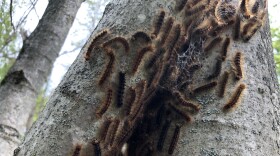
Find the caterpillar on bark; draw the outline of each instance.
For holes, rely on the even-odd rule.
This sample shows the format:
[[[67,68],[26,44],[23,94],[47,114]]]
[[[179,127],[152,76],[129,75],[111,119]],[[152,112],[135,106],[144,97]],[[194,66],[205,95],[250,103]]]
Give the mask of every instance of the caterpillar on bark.
[[[174,18],[170,17],[169,17],[165,23],[165,25],[163,29],[161,38],[160,39],[160,43],[162,46],[165,42],[169,34],[171,29],[172,29],[174,21]]]
[[[224,97],[224,95],[225,91],[229,76],[229,72],[225,71],[223,75],[221,80],[220,87],[219,97],[222,97],[220,98]]]
[[[149,51],[153,51],[153,48],[150,44],[149,46],[143,48],[138,52],[138,56],[137,57],[134,65],[132,69],[132,72],[133,74],[136,73],[137,69],[138,71],[138,66],[139,66],[145,54]]]
[[[108,146],[112,146],[112,145],[114,141],[115,136],[119,125],[120,121],[119,119],[113,119],[112,123],[110,125],[105,139],[104,146],[106,149]]]
[[[228,36],[223,43],[221,52],[222,60],[224,61],[226,59],[228,50],[230,45],[231,40],[230,39]]]
[[[96,140],[92,141],[92,143],[93,147],[94,145],[94,150],[95,156],[101,156],[102,152],[101,154],[100,143],[100,142]]]
[[[242,54],[241,52],[237,52],[234,58],[234,62],[233,60],[234,63],[236,72],[235,73],[236,77],[234,77],[238,80],[242,79],[243,76],[242,71]]]
[[[208,52],[209,51],[217,45],[219,45],[223,38],[221,37],[218,37],[214,38],[211,42],[210,40],[209,44],[206,45],[204,49],[205,52]]]
[[[80,144],[76,145],[75,149],[72,156],[79,156],[80,154],[81,148],[82,150],[82,145],[78,145]]]
[[[106,98],[105,102],[101,104],[99,108],[98,108],[96,112],[96,116],[100,118],[101,116],[102,118],[102,115],[106,112],[110,105],[112,100],[112,91],[113,93],[112,89],[108,89]]]
[[[176,147],[179,137],[180,133],[180,129],[181,129],[180,125],[176,124],[176,126],[172,137],[170,145],[168,150],[168,154],[173,154],[174,150]]]
[[[171,108],[177,113],[183,117],[184,117],[185,121],[188,123],[192,121],[192,119],[189,114],[184,111],[183,110],[178,108],[172,104],[170,103],[168,103]]]
[[[170,120],[166,120],[164,124],[160,133],[160,134],[157,145],[157,149],[158,151],[162,151],[165,140],[168,132],[168,130],[170,126],[171,121]]]
[[[165,15],[165,11],[162,10],[158,16],[154,26],[154,30],[151,36],[152,36],[152,39],[157,38],[157,37],[164,22]]]
[[[213,73],[206,78],[209,80],[210,80],[219,76],[222,68],[222,60],[219,58],[218,57],[216,64],[215,63],[215,68]]]
[[[200,92],[208,90],[213,88],[218,84],[216,83],[218,82],[215,81],[211,82],[207,84],[200,86],[192,90],[192,92],[193,94],[200,93]]]
[[[126,80],[125,76],[126,74],[122,72],[119,72],[119,82],[118,86],[117,99],[117,107],[121,107],[123,104],[123,98],[125,97],[123,97],[125,86]]]
[[[112,121],[112,118],[110,117],[105,117],[105,119],[102,124],[99,131],[99,136],[100,140],[99,138],[100,141],[104,141],[107,133],[108,131],[108,129]]]
[[[130,47],[128,41],[123,37],[118,36],[120,37],[116,37],[112,39],[111,39],[108,41],[104,43],[103,43],[102,47],[105,48],[106,48],[110,45],[114,43],[118,42],[122,44],[124,48],[126,53],[129,53]]]
[[[84,57],[86,61],[90,59],[90,55],[92,51],[96,45],[98,41],[99,41],[110,32],[106,29],[102,31],[95,36],[92,40],[85,54],[84,53]]]
[[[150,43],[151,41],[151,40],[150,36],[146,33],[142,31],[137,31],[139,32],[134,33],[131,38],[133,42],[134,41],[138,39],[138,38],[143,39],[146,43]]]
[[[236,108],[238,105],[243,92],[246,87],[246,85],[244,84],[240,84],[236,90],[235,91],[233,95],[232,95],[230,100],[229,101],[223,108],[224,111],[230,111]]]
[[[109,57],[109,61],[104,72],[101,77],[98,84],[101,86],[110,75],[111,74],[115,59],[115,56],[112,50],[113,49],[105,48],[106,52],[106,53]]]
[[[190,107],[196,111],[197,113],[201,108],[201,106],[197,104],[192,103],[184,99],[183,95],[178,91],[174,92],[175,97],[177,98],[181,105],[188,107]]]

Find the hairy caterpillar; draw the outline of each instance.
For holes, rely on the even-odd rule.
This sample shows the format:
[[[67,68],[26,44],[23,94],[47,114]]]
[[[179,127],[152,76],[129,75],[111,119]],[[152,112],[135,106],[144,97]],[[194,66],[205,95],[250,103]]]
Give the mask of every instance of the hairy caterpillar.
[[[209,35],[213,36],[217,36],[223,29],[227,28],[227,26],[229,26],[235,23],[235,19],[231,19],[233,20],[230,20],[224,23],[220,24],[215,27],[213,27],[213,28],[209,33]]]
[[[148,62],[146,67],[149,68],[150,68],[156,63],[157,59],[160,59],[161,55],[165,53],[165,49],[161,47],[162,48],[157,49],[153,55],[152,55],[150,60]]]
[[[177,113],[182,116],[183,116],[187,123],[191,122],[192,120],[192,119],[189,114],[185,112],[181,109],[177,108],[177,107],[170,103],[168,103],[171,108]]]
[[[190,102],[186,100],[185,100],[183,96],[180,92],[176,91],[177,92],[174,92],[175,97],[177,98],[181,105],[185,106],[190,107],[196,111],[197,113],[199,111],[201,107],[199,107],[201,106]]]
[[[123,97],[125,86],[126,81],[125,78],[125,73],[121,72],[119,72],[119,82],[118,86],[117,101],[117,107],[121,107],[123,104]]]
[[[258,13],[259,8],[260,4],[259,1],[256,0],[256,1],[253,6],[251,10],[252,13],[254,14]]]
[[[152,36],[153,39],[156,38],[159,33],[161,28],[164,21],[165,15],[165,11],[161,11],[157,18],[157,19],[154,26],[154,30],[151,36]]]
[[[240,31],[240,24],[241,20],[238,14],[236,17],[236,20],[233,33],[233,38],[234,40],[238,40],[239,39]]]
[[[245,84],[240,84],[236,90],[227,104],[223,107],[224,111],[228,111],[232,110],[238,106],[238,102],[243,92],[246,87]]]
[[[225,60],[227,56],[227,52],[231,41],[229,37],[227,37],[224,42],[222,46],[221,54],[223,62]]]
[[[223,38],[221,37],[217,37],[213,39],[209,44],[205,46],[204,51],[207,52],[209,51],[221,42]]]
[[[132,72],[133,74],[136,73],[137,70],[139,65],[140,65],[141,61],[146,53],[146,52],[151,51],[153,51],[153,48],[150,44],[149,46],[142,48],[138,53],[138,57],[137,55],[136,61],[133,67]]]
[[[126,93],[125,97],[126,101],[126,106],[127,104],[125,114],[128,115],[129,115],[133,102],[134,103],[136,96],[136,94],[135,89],[134,89],[131,87],[129,87]]]
[[[82,148],[82,145],[78,145],[80,144],[76,145],[74,152],[72,156],[79,156],[80,152]]]
[[[233,60],[235,66],[236,72],[236,79],[238,80],[242,79],[243,76],[242,71],[241,65],[242,57],[242,53],[241,52],[237,52],[234,58],[234,62]]]
[[[197,94],[195,93],[199,93],[203,91],[208,90],[215,87],[217,84],[217,82],[215,81],[213,82],[211,82],[209,83],[198,87],[193,90],[192,89],[192,93]]]
[[[160,133],[159,139],[157,145],[157,147],[158,151],[162,151],[166,136],[167,136],[168,130],[170,126],[171,121],[170,120],[166,120],[164,124]]]
[[[102,116],[107,110],[111,103],[112,99],[112,89],[108,89],[107,93],[106,100],[105,102],[101,104],[101,106],[97,109],[96,114],[97,117],[102,117]]]
[[[131,108],[129,115],[129,119],[134,120],[137,116],[137,115],[141,109],[143,104],[143,101],[140,100],[143,99],[143,95],[144,95],[146,91],[147,83],[145,80],[143,80],[139,82],[136,87],[137,95],[136,93],[136,98]]]
[[[168,150],[168,154],[173,154],[173,153],[178,141],[180,133],[180,127],[181,129],[180,125],[176,124],[176,125],[173,135],[170,145]]]
[[[169,17],[166,22],[165,25],[165,27],[164,27],[160,41],[160,43],[162,46],[165,42],[169,34],[171,29],[172,29],[174,21],[174,18],[170,17]]]
[[[183,11],[182,10],[185,6],[188,0],[179,0],[179,3],[177,0],[176,10],[179,12]]]
[[[257,31],[262,25],[262,24],[261,22],[258,22],[254,23],[251,24],[251,23],[246,24],[243,28],[242,38],[244,42],[245,41],[246,42],[250,40],[251,38]]]
[[[225,71],[223,75],[221,80],[220,87],[219,97],[224,97],[225,89],[228,81],[229,73],[230,72]]]
[[[110,125],[105,139],[104,146],[106,149],[108,146],[112,146],[112,144],[113,144],[116,133],[117,130],[119,125],[120,121],[119,119],[113,119],[112,123]]]
[[[236,14],[236,8],[234,6],[226,4],[227,3],[222,3],[220,6],[216,7],[215,11],[215,15],[219,21],[225,22],[229,21],[233,19],[235,14]]]
[[[101,156],[101,152],[100,145],[99,146],[100,142],[96,140],[95,140],[91,142],[93,143],[92,144],[94,147],[95,156]]]
[[[150,36],[146,33],[142,31],[140,31],[136,32],[135,34],[133,34],[131,38],[133,41],[138,39],[139,38],[143,39],[146,43],[150,43],[151,41],[151,40]]]
[[[221,71],[222,65],[222,60],[219,58],[218,58],[216,63],[214,72],[206,78],[209,80],[210,80],[219,76]]]
[[[89,47],[84,55],[85,60],[89,60],[90,59],[90,55],[95,46],[95,45],[98,41],[109,33],[110,32],[106,29],[102,31],[95,36],[89,46]]]
[[[99,131],[99,135],[100,141],[104,141],[107,133],[108,131],[108,129],[112,121],[112,118],[110,117],[105,117],[105,119],[101,126]]]
[[[242,13],[244,18],[247,19],[251,18],[250,17],[250,15],[247,8],[248,4],[247,5],[248,1],[249,0],[241,0],[240,8],[241,12]]]
[[[197,13],[206,9],[206,5],[201,5],[192,9],[186,9],[186,13],[185,11],[186,16],[191,16]]]
[[[106,48],[110,45],[116,42],[118,42],[122,44],[124,48],[126,53],[129,53],[130,48],[129,45],[128,41],[124,38],[119,36],[120,37],[116,37],[104,43],[103,43],[102,47],[105,48]]]
[[[179,39],[180,38],[181,30],[181,25],[179,24],[177,24],[174,28],[172,32],[172,36],[171,34],[169,38],[168,36],[167,43],[168,43],[167,48],[169,52],[170,53],[171,53],[175,45]]]
[[[107,48],[105,48],[106,52],[106,53],[109,57],[109,61],[104,72],[101,77],[98,84],[101,85],[103,84],[107,77],[109,77],[111,73],[114,63],[115,59],[115,56],[112,50]]]

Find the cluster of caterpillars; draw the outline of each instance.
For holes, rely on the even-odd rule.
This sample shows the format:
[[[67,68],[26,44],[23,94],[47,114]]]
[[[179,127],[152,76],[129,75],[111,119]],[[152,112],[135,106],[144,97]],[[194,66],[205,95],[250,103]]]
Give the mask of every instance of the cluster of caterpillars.
[[[242,81],[244,77],[244,54],[240,51],[234,52],[230,51],[232,43],[248,42],[263,24],[266,11],[266,1],[256,0],[240,0],[238,6],[229,1],[219,0],[177,0],[173,15],[161,8],[154,19],[153,28],[146,32],[141,30],[135,32],[128,36],[114,36],[107,28],[100,32],[90,41],[84,56],[86,61],[91,61],[97,50],[104,52],[105,60],[103,70],[96,83],[99,88],[104,91],[103,97],[100,104],[95,111],[95,117],[99,119],[100,123],[98,134],[91,143],[95,155],[121,155],[125,153],[129,155],[159,155],[163,152],[173,155],[180,136],[180,131],[182,127],[193,121],[194,115],[198,113],[202,107],[194,98],[200,94],[215,89],[218,97],[228,99],[222,107],[223,112],[233,111],[238,105],[246,87]],[[205,77],[200,72],[204,84],[198,86],[193,79],[204,65],[201,59],[210,58],[213,66]],[[120,65],[120,58],[127,58],[128,67],[124,68]],[[78,155],[83,146],[77,145],[73,155]],[[231,69],[226,69],[226,61],[231,61]],[[229,87],[228,81],[232,78],[234,87]],[[186,56],[182,61],[178,56]],[[183,17],[178,19],[174,17]],[[186,63],[182,65],[181,61]]]

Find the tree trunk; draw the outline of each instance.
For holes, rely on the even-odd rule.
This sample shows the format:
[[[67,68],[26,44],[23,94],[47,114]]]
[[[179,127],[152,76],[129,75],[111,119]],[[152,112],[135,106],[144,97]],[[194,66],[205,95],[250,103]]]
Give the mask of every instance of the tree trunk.
[[[132,1],[119,1],[115,0],[106,7],[104,15],[97,28],[90,38],[56,90],[51,97],[36,123],[32,126],[23,143],[17,150],[18,155],[81,155],[93,154],[111,155],[124,152],[130,155],[267,155],[278,156],[278,137],[279,133],[278,116],[279,93],[273,60],[271,42],[266,13],[266,2],[245,4],[237,1],[225,2],[190,1],[186,5],[181,1],[144,1],[138,0]],[[217,43],[212,46],[211,41]]]
[[[51,71],[54,62],[57,57],[62,46],[75,18],[77,12],[83,0],[71,0],[73,1],[65,0],[50,0],[47,8],[43,16],[35,30],[24,42],[23,46],[15,63],[1,83],[0,90],[0,144],[1,150],[0,155],[7,156],[12,155],[12,151],[17,147],[27,128],[27,123],[30,116],[31,115],[36,103],[36,99],[40,90],[46,81]]]

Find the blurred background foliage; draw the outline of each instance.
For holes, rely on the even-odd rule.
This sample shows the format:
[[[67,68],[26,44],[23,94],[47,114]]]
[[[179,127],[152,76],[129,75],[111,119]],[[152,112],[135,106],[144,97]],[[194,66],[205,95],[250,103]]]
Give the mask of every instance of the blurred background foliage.
[[[0,13],[0,82],[13,64],[16,58],[24,40],[35,28],[47,5],[47,1],[39,0],[1,0]],[[38,97],[33,120],[37,120],[38,114],[46,104],[48,97],[52,91],[58,84],[69,67],[76,57],[88,38],[102,16],[104,9],[109,0],[86,0],[80,8],[73,25],[68,35],[59,57],[55,63],[52,75],[49,78],[49,80],[41,90],[42,90]],[[278,79],[280,83],[280,28],[271,24],[271,32],[273,44],[275,61],[277,69]],[[270,21],[278,22],[279,26],[280,21],[270,13]],[[278,4],[273,4],[272,8],[279,8]]]

